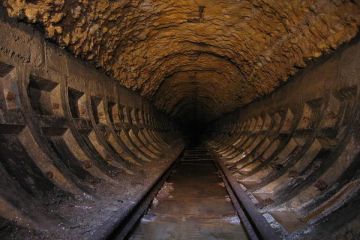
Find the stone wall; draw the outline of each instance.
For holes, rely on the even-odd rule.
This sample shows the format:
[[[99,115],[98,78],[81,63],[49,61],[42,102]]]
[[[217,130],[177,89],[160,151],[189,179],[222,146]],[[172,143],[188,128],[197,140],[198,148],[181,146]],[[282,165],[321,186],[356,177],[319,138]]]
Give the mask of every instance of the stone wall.
[[[135,203],[149,190],[158,178],[173,162],[184,147],[180,136],[172,124],[146,100],[124,88],[116,81],[81,62],[42,38],[41,34],[31,27],[7,19],[4,15],[0,15],[0,186],[0,239],[94,239],[103,237],[133,208]]]
[[[213,135],[209,144],[230,170],[239,183],[247,192],[250,198],[274,228],[283,234],[285,239],[359,239],[360,212],[358,207],[360,196],[360,161],[360,131],[359,127],[360,113],[360,42],[358,37],[350,44],[346,44],[334,54],[321,59],[297,75],[287,84],[269,96],[223,118],[212,126]]]
[[[308,60],[319,57],[353,38],[358,32],[360,21],[360,1],[305,0],[300,1],[258,0],[215,0],[124,0],[120,1],[96,0],[46,0],[42,1],[4,0],[3,4],[7,12],[11,17],[40,25],[47,37],[52,39],[75,55],[95,64],[126,86],[153,100],[158,107],[184,121],[189,120],[208,121],[270,93],[301,68],[305,67]]]

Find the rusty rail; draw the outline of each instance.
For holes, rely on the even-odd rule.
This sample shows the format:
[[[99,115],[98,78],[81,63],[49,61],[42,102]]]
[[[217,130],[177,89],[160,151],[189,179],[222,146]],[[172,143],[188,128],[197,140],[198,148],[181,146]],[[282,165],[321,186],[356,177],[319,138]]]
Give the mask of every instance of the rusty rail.
[[[169,166],[163,174],[157,179],[149,190],[149,191],[144,194],[141,199],[133,208],[129,210],[128,214],[120,218],[115,222],[111,220],[107,223],[105,223],[103,228],[96,235],[96,239],[119,240],[126,239],[131,233],[138,222],[149,207],[152,201],[165,182],[176,165],[183,156],[183,151],[176,160],[171,164]]]
[[[217,166],[221,172],[222,177],[229,194],[229,195],[238,214],[241,219],[250,239],[253,240],[259,239],[270,240],[275,240],[280,239],[279,233],[276,233],[260,212],[259,212],[246,193],[240,186],[230,172],[218,158],[214,157]]]

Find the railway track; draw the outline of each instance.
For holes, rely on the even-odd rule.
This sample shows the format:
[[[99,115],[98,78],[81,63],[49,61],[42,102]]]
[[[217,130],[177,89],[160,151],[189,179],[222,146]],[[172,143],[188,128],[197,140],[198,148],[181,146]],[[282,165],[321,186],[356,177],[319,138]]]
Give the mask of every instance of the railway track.
[[[109,239],[128,239],[132,240],[153,239],[245,239],[278,239],[277,235],[265,220],[261,214],[256,211],[245,194],[238,189],[225,170],[205,147],[187,147],[182,155],[159,180],[128,217],[125,224],[120,225],[112,234]]]

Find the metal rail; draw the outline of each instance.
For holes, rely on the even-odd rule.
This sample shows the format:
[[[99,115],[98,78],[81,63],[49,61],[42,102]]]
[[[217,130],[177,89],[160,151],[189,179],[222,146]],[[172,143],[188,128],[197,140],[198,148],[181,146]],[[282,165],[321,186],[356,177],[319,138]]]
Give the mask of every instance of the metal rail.
[[[241,220],[241,222],[246,231],[247,235],[248,236],[250,240],[259,240],[258,234],[249,220],[242,208],[239,202],[226,177],[221,170],[219,166],[215,161],[217,167],[220,171],[220,174],[224,183],[226,189],[230,197],[232,204],[234,207],[238,215]]]
[[[140,201],[132,208],[128,212],[126,215],[118,213],[121,217],[115,221],[111,219],[106,223],[103,226],[101,231],[97,231],[94,235],[94,239],[118,240],[127,239],[127,238],[143,215],[149,207],[152,201],[176,165],[183,156],[183,151],[179,156],[155,182],[149,190],[142,196]]]
[[[215,157],[214,158],[215,162],[221,172],[225,185],[228,191],[235,208],[237,211],[239,216],[243,222],[245,229],[246,229],[250,239],[277,240],[281,238],[270,225],[266,220],[263,215],[259,212],[249,197],[246,193],[240,186],[225,165]]]
[[[243,225],[250,240],[276,240],[281,238],[269,224],[251,201],[251,200],[243,189],[239,185],[226,167],[215,157],[212,158],[216,166],[219,170],[224,183],[233,205]],[[104,224],[103,232],[96,234],[97,239],[118,240],[127,239],[130,235],[138,222],[149,207],[152,201],[179,161],[184,155],[185,149],[181,155],[169,166],[162,176],[159,177],[152,187],[130,211],[123,217],[114,223],[112,219],[108,224]],[[108,236],[102,238],[101,236]]]

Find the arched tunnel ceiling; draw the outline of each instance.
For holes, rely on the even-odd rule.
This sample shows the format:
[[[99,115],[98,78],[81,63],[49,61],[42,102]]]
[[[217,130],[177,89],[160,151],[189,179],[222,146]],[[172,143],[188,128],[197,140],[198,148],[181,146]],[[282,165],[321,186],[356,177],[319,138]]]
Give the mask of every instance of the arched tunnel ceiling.
[[[304,0],[285,1],[271,0],[228,0],[224,1],[206,0],[90,0],[4,0],[3,3],[9,15],[33,23],[41,24],[47,36],[67,48],[77,56],[94,63],[123,84],[149,98],[161,109],[178,118],[188,118],[190,114],[195,114],[200,120],[216,118],[224,112],[228,112],[272,91],[300,68],[304,67],[306,60],[317,57],[354,37],[358,31],[360,22],[360,1],[320,0],[316,1]]]

